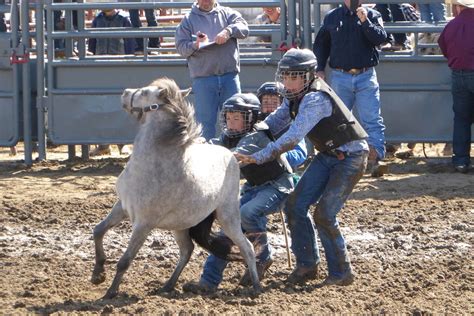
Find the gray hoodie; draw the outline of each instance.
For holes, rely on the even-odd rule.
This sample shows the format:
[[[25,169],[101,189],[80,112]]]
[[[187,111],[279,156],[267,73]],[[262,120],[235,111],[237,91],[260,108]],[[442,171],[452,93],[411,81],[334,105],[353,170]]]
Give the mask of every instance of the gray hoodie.
[[[191,78],[203,77],[215,75],[220,75],[232,72],[239,72],[240,68],[239,51],[237,39],[243,39],[247,37],[249,32],[247,23],[242,17],[240,13],[230,8],[221,6],[217,3],[211,11],[207,12],[199,10],[197,3],[193,3],[191,12],[185,16],[176,30],[175,41],[178,53],[187,59]],[[216,35],[227,27],[231,27],[231,37],[225,44],[219,45],[214,45],[196,50],[193,44],[193,36],[199,31],[206,34],[211,42],[213,41]]]

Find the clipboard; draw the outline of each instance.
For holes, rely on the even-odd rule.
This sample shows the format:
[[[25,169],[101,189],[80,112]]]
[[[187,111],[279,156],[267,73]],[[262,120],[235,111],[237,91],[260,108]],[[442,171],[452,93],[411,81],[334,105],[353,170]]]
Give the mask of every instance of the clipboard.
[[[215,41],[211,41],[213,42],[199,42],[198,46],[198,50],[203,49],[207,47],[213,46],[216,45]]]

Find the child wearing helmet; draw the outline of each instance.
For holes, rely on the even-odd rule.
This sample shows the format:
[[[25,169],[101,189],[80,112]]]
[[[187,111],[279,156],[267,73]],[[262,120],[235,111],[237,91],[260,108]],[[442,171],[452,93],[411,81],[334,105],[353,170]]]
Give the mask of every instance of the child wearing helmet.
[[[251,164],[241,166],[241,175],[246,181],[241,190],[240,206],[242,228],[253,245],[256,252],[257,266],[257,271],[260,281],[265,276],[265,272],[273,262],[271,245],[269,245],[266,231],[267,215],[278,211],[283,201],[293,191],[294,185],[292,174],[292,168],[286,159],[287,155],[283,154],[261,165]],[[255,95],[238,93],[225,101],[221,110],[220,123],[222,131],[220,138],[211,140],[211,143],[224,146],[236,152],[244,154],[251,154],[263,148],[274,139],[269,130],[262,127],[255,127],[260,109],[260,101]],[[199,282],[189,282],[183,286],[183,290],[196,293],[209,292],[214,292],[222,280],[222,274],[228,262],[213,255],[209,255],[204,266]],[[303,163],[306,158],[306,153],[302,146],[292,151],[299,151],[297,165]],[[251,285],[251,279],[247,270],[240,282],[241,285]]]
[[[277,109],[281,104],[283,100],[283,96],[284,86],[279,82],[265,82],[258,88],[257,93],[257,97],[259,98],[261,105],[260,111],[259,120],[262,121],[271,113]],[[300,153],[305,152],[306,157],[310,154],[314,154],[313,145],[305,139],[304,139],[294,147],[297,149],[302,149],[300,150],[294,150],[286,152],[286,156],[288,161],[292,167],[297,166],[299,161],[305,160],[305,158],[299,156]],[[279,133],[274,136],[277,138],[283,134],[287,130],[285,129]],[[294,174],[295,179],[299,179],[298,175]],[[300,146],[304,146],[304,148],[297,148]]]
[[[257,97],[259,98],[261,105],[261,112],[259,120],[263,120],[279,106],[283,100],[282,92],[284,88],[281,83],[277,82],[265,82],[258,88],[257,93]]]
[[[289,49],[279,62],[275,80],[284,84],[284,99],[282,104],[264,120],[274,134],[280,133],[290,124],[289,128],[276,140],[268,144],[264,149],[252,154],[234,154],[241,163],[249,163],[264,164],[278,156],[307,136],[314,145],[318,152],[297,184],[295,189],[286,202],[285,209],[288,219],[292,242],[292,250],[296,258],[296,269],[288,276],[287,283],[302,284],[316,278],[320,259],[313,222],[309,214],[310,206],[315,205],[313,219],[325,252],[328,269],[328,277],[322,282],[326,285],[347,285],[353,283],[355,276],[351,266],[344,239],[339,227],[339,223],[336,217],[356,184],[362,176],[367,164],[367,158],[369,149],[366,140],[367,135],[359,123],[347,109],[340,99],[326,83],[315,76],[317,61],[315,55],[309,49]]]

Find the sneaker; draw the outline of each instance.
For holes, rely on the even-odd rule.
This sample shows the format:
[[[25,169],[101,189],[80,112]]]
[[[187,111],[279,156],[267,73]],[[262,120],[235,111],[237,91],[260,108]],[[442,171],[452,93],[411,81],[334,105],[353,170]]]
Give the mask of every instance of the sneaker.
[[[305,283],[309,280],[313,280],[317,278],[318,272],[318,267],[316,264],[315,266],[309,267],[296,267],[293,271],[288,277],[286,281],[289,283],[293,284],[297,284],[301,285]]]
[[[260,281],[264,279],[266,271],[267,271],[272,264],[273,263],[273,259],[269,259],[263,262],[257,262],[257,270],[258,278]],[[252,282],[248,268],[247,268],[244,274],[239,283],[239,285],[245,286],[249,286],[252,285]]]
[[[347,272],[342,276],[341,277],[329,276],[323,281],[323,285],[327,286],[334,285],[341,286],[345,286],[349,285],[353,283],[355,279],[355,274],[350,270]]]
[[[196,294],[211,294],[216,292],[217,290],[217,286],[215,286],[202,280],[198,281],[200,282],[193,282],[195,281],[188,282],[183,285],[183,290],[184,292],[188,292]]]
[[[457,165],[455,166],[454,167],[455,171],[461,173],[466,174],[468,172],[469,168],[469,166],[467,165]]]
[[[91,157],[96,156],[109,155],[111,154],[111,150],[109,145],[104,145],[106,146],[99,145],[99,146],[94,149],[94,150],[90,152],[90,155]]]

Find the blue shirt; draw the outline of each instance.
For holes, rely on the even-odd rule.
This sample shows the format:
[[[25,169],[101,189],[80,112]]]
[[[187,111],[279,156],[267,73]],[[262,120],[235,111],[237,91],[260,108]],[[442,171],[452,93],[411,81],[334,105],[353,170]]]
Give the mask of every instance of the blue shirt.
[[[344,5],[328,12],[313,44],[313,49],[318,61],[317,71],[324,71],[328,58],[330,57],[329,64],[331,68],[338,68],[348,70],[354,68],[363,68],[375,66],[379,63],[379,55],[376,47],[387,41],[387,34],[383,27],[383,23],[380,13],[367,7],[367,20],[362,24],[356,14],[352,12]]]
[[[285,98],[282,104],[263,121],[269,126],[272,133],[277,134],[291,123],[287,131],[280,136],[275,142],[271,142],[263,149],[253,154],[252,157],[256,159],[258,165],[276,158],[282,153],[294,148],[313,128],[322,119],[331,115],[332,111],[332,105],[328,96],[321,92],[309,92],[303,98],[300,103],[298,113],[293,123],[290,114],[288,100]],[[368,151],[368,143],[364,140],[356,140],[338,147],[338,150],[346,152]]]

